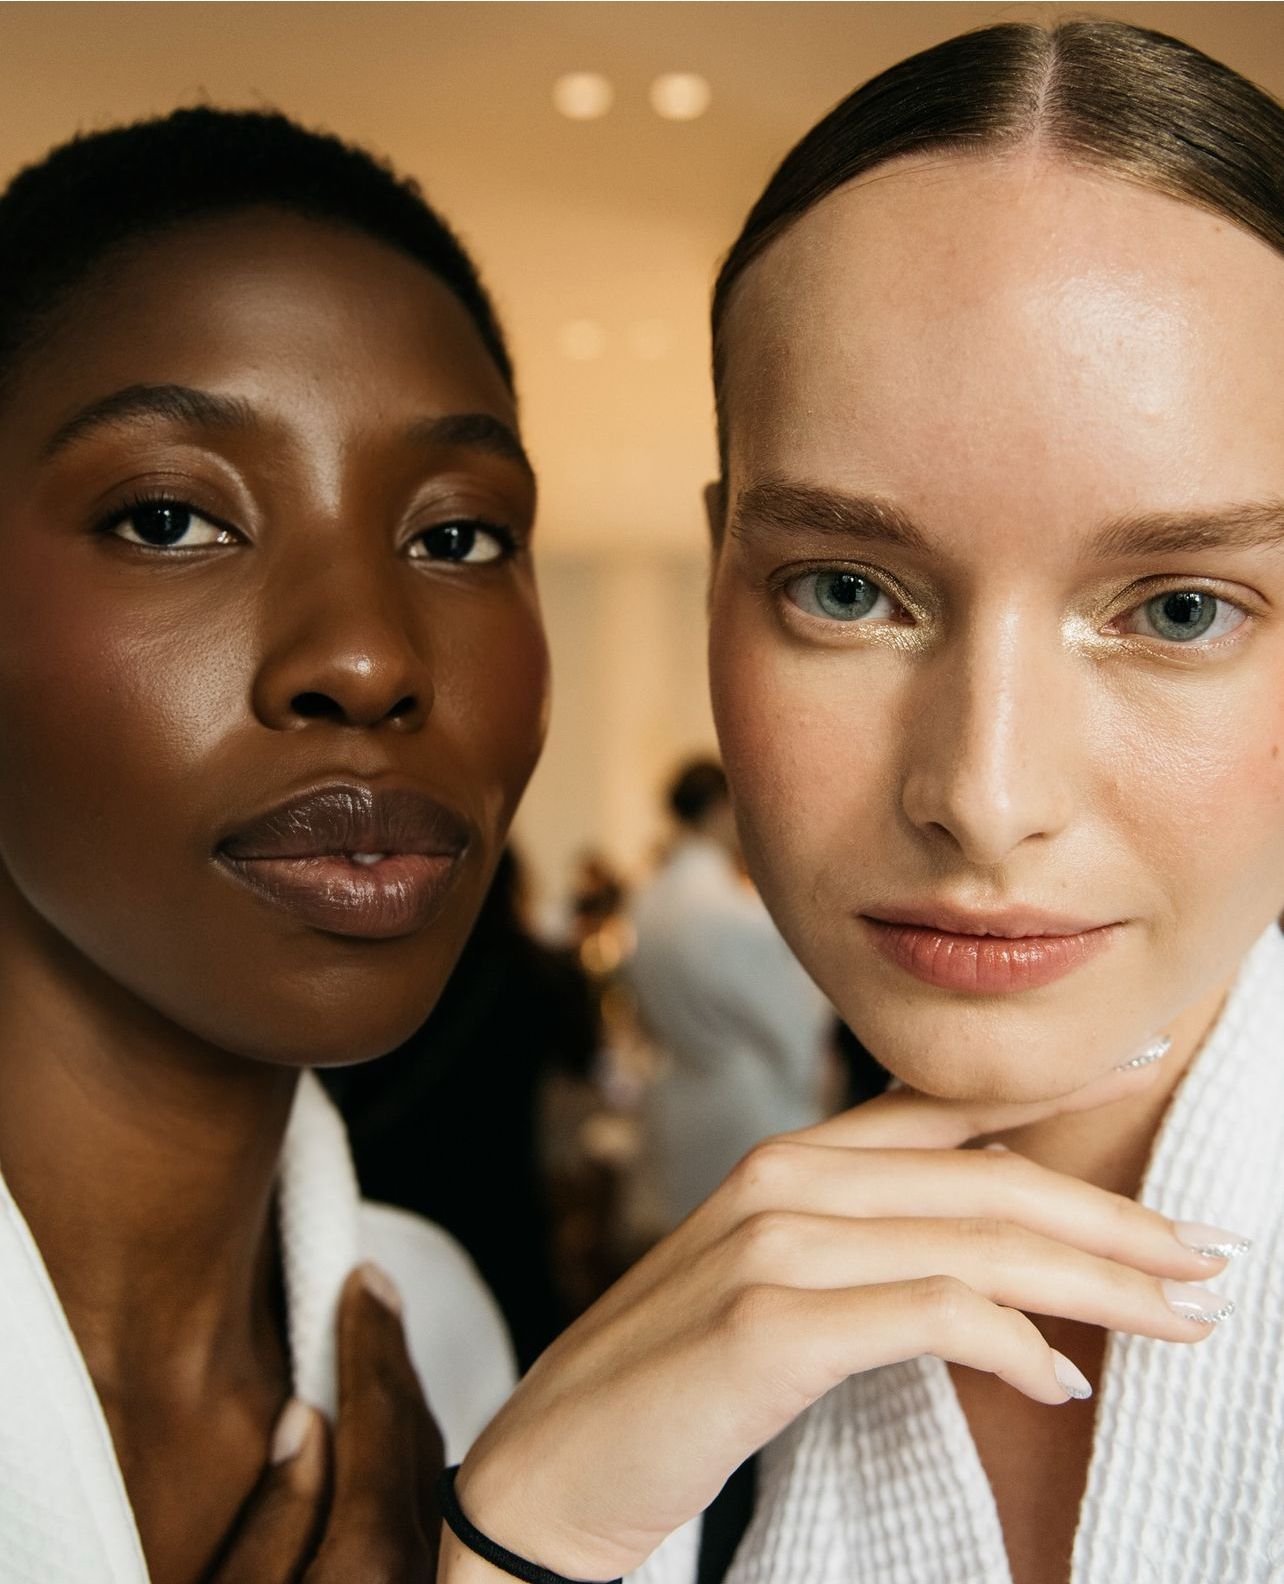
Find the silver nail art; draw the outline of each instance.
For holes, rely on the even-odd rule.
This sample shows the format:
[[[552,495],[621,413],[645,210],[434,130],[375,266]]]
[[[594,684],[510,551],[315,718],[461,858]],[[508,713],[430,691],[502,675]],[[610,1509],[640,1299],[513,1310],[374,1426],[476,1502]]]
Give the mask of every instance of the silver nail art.
[[[1232,1301],[1201,1287],[1168,1280],[1161,1284],[1166,1299],[1171,1309],[1181,1317],[1196,1323],[1214,1325],[1234,1314],[1235,1306]]]
[[[1146,1067],[1166,1056],[1172,1045],[1171,1037],[1161,1036],[1146,1045],[1137,1055],[1119,1065],[1118,1071],[1130,1071]]]
[[[1173,1231],[1179,1242],[1188,1249],[1204,1257],[1216,1259],[1233,1259],[1248,1253],[1253,1246],[1252,1239],[1204,1223],[1176,1222],[1173,1226]]]

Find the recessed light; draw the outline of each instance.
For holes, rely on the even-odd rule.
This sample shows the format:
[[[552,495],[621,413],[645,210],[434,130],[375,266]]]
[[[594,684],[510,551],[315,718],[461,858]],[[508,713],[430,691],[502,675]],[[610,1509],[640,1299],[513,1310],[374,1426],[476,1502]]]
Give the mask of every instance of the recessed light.
[[[653,80],[650,89],[650,102],[655,113],[665,119],[687,121],[696,119],[705,113],[711,101],[712,91],[707,79],[697,73],[675,72],[660,75]]]
[[[559,349],[564,357],[572,361],[583,362],[593,361],[601,357],[606,345],[606,335],[601,325],[592,320],[581,319],[568,322],[561,327],[558,334]]]
[[[558,77],[553,86],[553,104],[562,115],[574,120],[591,120],[605,115],[613,104],[614,93],[611,83],[604,75],[592,72],[571,72]]]

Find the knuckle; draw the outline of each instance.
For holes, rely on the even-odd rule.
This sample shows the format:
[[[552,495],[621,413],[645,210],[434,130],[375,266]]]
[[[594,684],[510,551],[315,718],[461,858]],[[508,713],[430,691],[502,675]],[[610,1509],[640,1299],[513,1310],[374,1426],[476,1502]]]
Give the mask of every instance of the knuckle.
[[[736,1233],[739,1263],[752,1272],[769,1272],[778,1268],[796,1235],[796,1218],[788,1212],[776,1210],[754,1212],[742,1222]]]
[[[781,1289],[764,1282],[752,1282],[741,1287],[728,1298],[725,1314],[725,1328],[733,1340],[739,1343],[753,1342],[773,1332],[778,1324],[781,1310]]]
[[[1014,1246],[1019,1240],[1019,1231],[1012,1223],[995,1216],[971,1216],[959,1221],[957,1230],[961,1238],[985,1260],[992,1261],[1011,1254]]]
[[[971,1308],[974,1295],[966,1283],[951,1275],[940,1274],[919,1279],[909,1284],[911,1296],[929,1328],[947,1330],[957,1325]]]
[[[748,1208],[770,1203],[779,1196],[785,1184],[793,1174],[795,1147],[784,1135],[763,1140],[747,1153],[733,1169],[730,1180],[738,1203]]]

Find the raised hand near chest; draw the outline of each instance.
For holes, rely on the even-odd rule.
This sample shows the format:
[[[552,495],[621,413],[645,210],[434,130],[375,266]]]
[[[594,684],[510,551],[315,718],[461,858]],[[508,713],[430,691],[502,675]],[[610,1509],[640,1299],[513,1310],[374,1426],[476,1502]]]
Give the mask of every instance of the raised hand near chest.
[[[435,1576],[439,1527],[433,1488],[444,1462],[443,1444],[408,1355],[394,1295],[379,1271],[354,1271],[345,1285],[338,1315],[339,1413],[332,1433],[319,1413],[300,1403],[291,1403],[279,1422],[268,1465],[222,1555],[203,1584],[428,1584]]]

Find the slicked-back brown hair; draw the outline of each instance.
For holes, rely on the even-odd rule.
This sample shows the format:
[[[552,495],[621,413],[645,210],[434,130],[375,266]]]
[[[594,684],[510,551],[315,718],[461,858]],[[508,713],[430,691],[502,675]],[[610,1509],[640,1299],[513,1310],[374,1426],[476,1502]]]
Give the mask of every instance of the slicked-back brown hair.
[[[1083,17],[1050,27],[1008,22],[961,35],[904,60],[867,82],[830,111],[786,156],[752,210],[718,273],[712,308],[714,379],[719,411],[720,454],[726,459],[724,392],[728,351],[722,327],[736,286],[745,269],[781,234],[825,197],[855,178],[897,157],[934,152],[993,153],[1032,147],[1224,216],[1284,254],[1284,108],[1266,92],[1225,65],[1171,36],[1116,21]]]

